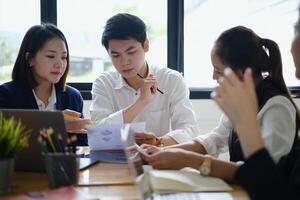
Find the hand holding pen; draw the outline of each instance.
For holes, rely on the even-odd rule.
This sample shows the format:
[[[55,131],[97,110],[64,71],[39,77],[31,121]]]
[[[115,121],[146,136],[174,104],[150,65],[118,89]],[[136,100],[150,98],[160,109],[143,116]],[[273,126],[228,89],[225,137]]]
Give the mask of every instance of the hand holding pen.
[[[156,78],[152,75],[150,74],[147,78],[143,79],[139,88],[140,90],[139,100],[145,104],[147,104],[151,102],[154,97],[158,92],[157,91],[157,82]]]
[[[144,80],[147,81],[147,78],[145,78],[140,74],[136,71],[135,71],[137,75],[138,76],[142,79],[146,79]],[[156,86],[156,90],[162,94],[165,94],[157,87]]]

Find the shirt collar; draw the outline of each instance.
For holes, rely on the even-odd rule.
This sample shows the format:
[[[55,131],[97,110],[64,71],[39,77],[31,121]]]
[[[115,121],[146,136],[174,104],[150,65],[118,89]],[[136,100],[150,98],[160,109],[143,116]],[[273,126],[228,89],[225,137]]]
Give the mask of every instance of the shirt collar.
[[[119,89],[123,88],[124,87],[130,87],[125,80],[121,75],[122,74],[118,73],[117,76],[114,89],[118,90]]]
[[[37,104],[39,108],[39,109],[48,110],[49,107],[49,109],[51,108],[55,108],[56,100],[56,90],[54,84],[52,86],[52,92],[49,98],[48,99],[48,103],[47,108],[44,103],[44,102],[37,97],[34,90],[32,89],[34,97],[35,97]]]

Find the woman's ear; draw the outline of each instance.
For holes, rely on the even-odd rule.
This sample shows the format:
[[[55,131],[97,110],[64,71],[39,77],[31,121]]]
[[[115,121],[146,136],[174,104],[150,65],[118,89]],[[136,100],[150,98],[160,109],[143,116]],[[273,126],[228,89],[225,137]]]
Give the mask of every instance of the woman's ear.
[[[30,58],[30,53],[28,52],[26,52],[25,57],[27,62],[28,62],[31,67],[33,66],[33,64],[32,61],[33,63],[32,58]]]
[[[145,52],[148,52],[149,50],[149,41],[150,40],[146,39],[143,45],[143,48]]]

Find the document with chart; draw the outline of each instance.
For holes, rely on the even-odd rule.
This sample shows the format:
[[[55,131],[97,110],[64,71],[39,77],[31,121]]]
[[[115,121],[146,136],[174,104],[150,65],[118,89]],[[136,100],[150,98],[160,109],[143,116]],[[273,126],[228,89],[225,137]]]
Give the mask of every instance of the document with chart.
[[[121,139],[121,133],[120,131],[124,124],[102,124],[98,125],[96,124],[92,124],[94,125],[90,125],[87,127],[88,143],[89,145],[91,150],[120,150],[124,148]],[[131,123],[130,128],[130,134],[134,133],[135,132],[144,132],[145,130],[145,122],[140,122],[138,123]]]

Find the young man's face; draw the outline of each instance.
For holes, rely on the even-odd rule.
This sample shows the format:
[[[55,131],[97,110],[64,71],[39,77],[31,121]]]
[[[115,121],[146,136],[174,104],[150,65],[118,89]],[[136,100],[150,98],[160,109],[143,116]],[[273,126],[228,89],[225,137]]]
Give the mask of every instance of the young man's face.
[[[130,78],[134,76],[136,76],[136,72],[141,70],[145,65],[145,52],[147,52],[149,48],[148,40],[145,41],[143,46],[142,47],[141,43],[134,39],[131,38],[127,40],[120,40],[114,39],[109,41],[108,46],[108,53],[114,66],[119,73],[125,78]]]

